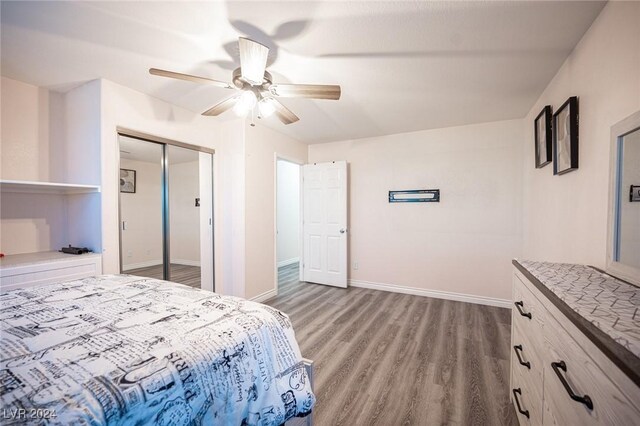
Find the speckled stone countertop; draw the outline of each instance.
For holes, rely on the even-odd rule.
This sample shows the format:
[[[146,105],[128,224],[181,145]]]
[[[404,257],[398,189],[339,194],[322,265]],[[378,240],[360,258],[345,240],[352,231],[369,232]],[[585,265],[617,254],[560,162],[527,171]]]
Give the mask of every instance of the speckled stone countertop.
[[[514,260],[513,264],[553,303],[611,359],[640,386],[640,288],[604,273],[590,266],[519,260]]]

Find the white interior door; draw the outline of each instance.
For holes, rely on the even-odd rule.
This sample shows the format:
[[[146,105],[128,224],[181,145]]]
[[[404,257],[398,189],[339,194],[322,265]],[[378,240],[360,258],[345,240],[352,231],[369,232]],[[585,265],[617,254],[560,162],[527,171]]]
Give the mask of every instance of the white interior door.
[[[303,272],[303,281],[324,284],[347,288],[347,161],[334,161],[336,162],[311,164],[302,166],[303,174],[303,243],[304,247]]]
[[[214,291],[214,271],[213,267],[214,263],[213,242],[213,202],[212,197],[213,193],[212,170],[212,154],[201,152],[199,153],[200,217],[200,242],[201,276],[201,288],[205,290]]]

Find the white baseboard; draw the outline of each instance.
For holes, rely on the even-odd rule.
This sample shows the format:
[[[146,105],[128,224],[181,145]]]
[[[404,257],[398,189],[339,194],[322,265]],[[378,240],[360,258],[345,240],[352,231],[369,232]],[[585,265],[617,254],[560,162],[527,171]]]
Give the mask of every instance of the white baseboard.
[[[378,290],[392,292],[451,300],[486,305],[507,308],[511,308],[511,300],[457,293],[411,287],[357,280],[349,280],[349,286]]]
[[[299,257],[294,257],[296,258],[293,258],[278,262],[277,266],[278,268],[290,265],[296,263],[297,263],[301,260],[300,259]]]
[[[274,297],[277,295],[276,289],[272,289],[248,300],[256,302],[261,303]]]
[[[171,264],[177,264],[182,265],[200,267],[202,262],[198,261],[182,259],[172,259]]]
[[[140,262],[132,264],[124,265],[123,266],[123,272],[129,271],[130,270],[149,267],[161,265],[163,264],[163,260],[149,260],[151,261]]]

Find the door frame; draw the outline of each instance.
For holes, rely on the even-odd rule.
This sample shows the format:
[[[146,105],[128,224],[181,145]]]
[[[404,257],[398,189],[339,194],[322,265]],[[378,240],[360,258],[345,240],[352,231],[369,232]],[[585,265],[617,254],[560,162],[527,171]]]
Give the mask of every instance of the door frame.
[[[278,217],[278,170],[277,166],[279,161],[285,161],[299,166],[299,230],[302,231],[303,221],[303,204],[302,199],[303,193],[302,180],[302,168],[306,163],[296,158],[275,152],[274,155],[274,237],[274,254],[273,258],[274,272],[274,278],[275,296],[277,296],[279,291],[278,278],[278,258],[277,235],[278,229],[277,225]],[[299,279],[301,282],[303,277],[304,249],[302,232],[299,232]]]
[[[174,146],[211,154],[211,180],[212,184],[211,203],[212,256],[213,292],[215,292],[216,286],[215,274],[216,270],[215,253],[215,226],[216,220],[214,216],[215,210],[215,182],[214,178],[215,150],[210,148],[190,144],[117,126],[116,129],[116,142],[118,153],[118,157],[116,174],[119,178],[121,157],[120,156],[120,136],[136,139],[146,142],[160,144],[162,147],[162,176],[163,192],[162,196],[163,260],[163,275],[170,277],[170,257],[169,196],[169,174],[167,161],[168,159],[168,145]],[[119,247],[119,270],[122,274],[123,259],[122,240],[121,195],[118,188],[118,225]]]

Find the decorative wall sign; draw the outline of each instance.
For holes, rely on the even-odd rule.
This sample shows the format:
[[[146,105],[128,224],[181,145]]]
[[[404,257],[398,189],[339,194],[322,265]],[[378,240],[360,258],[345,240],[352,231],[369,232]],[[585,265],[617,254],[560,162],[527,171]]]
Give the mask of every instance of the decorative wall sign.
[[[541,168],[548,164],[552,161],[552,106],[546,105],[534,121],[535,162],[535,168]]]
[[[578,169],[578,98],[574,96],[568,99],[553,116],[552,124],[553,142],[554,168],[554,175],[560,175]]]
[[[630,187],[629,200],[631,202],[640,202],[640,185],[631,185]]]
[[[408,202],[440,202],[440,189],[431,189],[429,190],[416,190],[394,191],[389,191],[389,203]]]
[[[136,193],[136,171],[128,169],[120,169],[120,192],[125,193]]]

